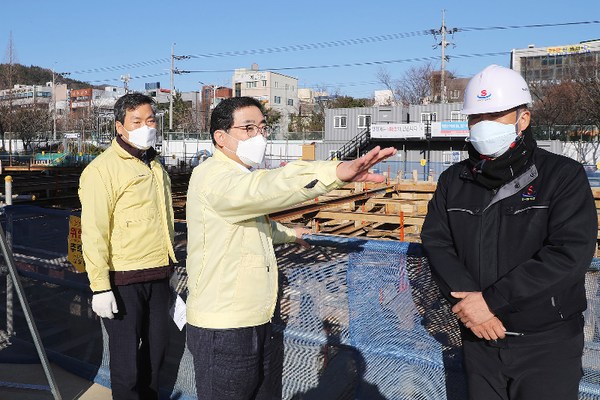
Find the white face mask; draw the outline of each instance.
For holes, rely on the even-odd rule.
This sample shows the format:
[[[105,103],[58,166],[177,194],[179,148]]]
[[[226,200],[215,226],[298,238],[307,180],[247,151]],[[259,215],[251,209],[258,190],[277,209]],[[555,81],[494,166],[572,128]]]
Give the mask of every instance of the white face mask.
[[[518,126],[519,116],[517,113],[517,122],[514,124],[504,124],[499,122],[486,120],[478,122],[474,126],[470,128],[470,135],[469,140],[473,146],[480,154],[493,158],[499,157],[507,151],[518,136]]]
[[[261,163],[262,163],[266,151],[267,141],[263,135],[259,134],[251,138],[244,141],[241,141],[226,133],[229,136],[238,142],[237,150],[233,153],[237,155],[241,162],[248,166],[253,167]],[[233,151],[224,146],[224,148],[232,152]]]
[[[132,144],[137,148],[141,150],[146,150],[155,145],[156,139],[156,129],[145,125],[132,131],[128,131],[123,127],[123,128],[129,135],[128,141]]]

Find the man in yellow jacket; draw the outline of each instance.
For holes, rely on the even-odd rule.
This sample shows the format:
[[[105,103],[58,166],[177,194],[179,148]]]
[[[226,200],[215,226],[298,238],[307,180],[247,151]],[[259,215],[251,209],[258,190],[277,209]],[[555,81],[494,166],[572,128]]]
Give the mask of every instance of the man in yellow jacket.
[[[198,399],[220,400],[271,399],[270,367],[271,345],[271,323],[277,296],[277,268],[273,243],[295,242],[308,246],[301,235],[310,231],[301,228],[291,229],[269,219],[267,214],[314,198],[353,181],[383,182],[383,176],[370,174],[367,169],[397,152],[392,148],[381,150],[377,147],[363,157],[351,162],[290,162],[284,167],[273,170],[249,170],[262,162],[266,147],[267,126],[258,101],[247,96],[223,100],[212,112],[210,130],[215,148],[214,155],[194,169],[189,185],[187,202],[188,246],[187,268],[189,295],[187,301],[187,342],[194,359]]]
[[[127,94],[116,102],[114,110],[118,135],[109,148],[88,165],[81,175],[79,192],[82,208],[81,213],[83,254],[93,296],[92,308],[103,320],[109,339],[111,382],[113,399],[158,399],[158,371],[163,361],[169,339],[169,305],[171,298],[169,279],[173,275],[175,258],[173,246],[174,228],[170,178],[157,158],[154,146],[156,138],[156,125],[153,99],[141,94]]]

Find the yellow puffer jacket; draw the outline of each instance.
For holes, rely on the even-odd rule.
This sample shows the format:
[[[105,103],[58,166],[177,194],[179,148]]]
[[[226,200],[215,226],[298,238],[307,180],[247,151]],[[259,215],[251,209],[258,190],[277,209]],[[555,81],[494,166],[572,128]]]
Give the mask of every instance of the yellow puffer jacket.
[[[169,258],[176,260],[173,248],[174,226],[170,178],[156,158],[150,162],[151,168],[122,148],[114,139],[112,145],[85,168],[80,178],[79,195],[82,206],[81,214],[83,255],[92,291],[110,290],[109,271],[124,271],[145,269],[169,265]]]

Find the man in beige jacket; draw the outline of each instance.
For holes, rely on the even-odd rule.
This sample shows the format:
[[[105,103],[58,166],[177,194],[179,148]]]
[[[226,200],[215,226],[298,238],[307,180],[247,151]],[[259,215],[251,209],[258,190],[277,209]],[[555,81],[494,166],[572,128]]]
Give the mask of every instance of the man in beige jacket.
[[[367,169],[397,152],[392,148],[381,150],[377,147],[363,157],[352,162],[296,161],[274,170],[249,170],[262,162],[265,152],[268,129],[258,101],[247,96],[223,100],[212,112],[210,130],[216,150],[213,156],[194,169],[190,182],[187,201],[188,249],[187,269],[188,273],[187,326],[188,346],[194,357],[198,399],[220,400],[271,399],[270,367],[271,345],[271,321],[277,298],[277,266],[273,247],[274,243],[296,242],[307,245],[300,237],[309,230],[299,228],[291,229],[268,219],[268,213],[309,200],[353,181],[383,182],[383,176],[369,173]]]

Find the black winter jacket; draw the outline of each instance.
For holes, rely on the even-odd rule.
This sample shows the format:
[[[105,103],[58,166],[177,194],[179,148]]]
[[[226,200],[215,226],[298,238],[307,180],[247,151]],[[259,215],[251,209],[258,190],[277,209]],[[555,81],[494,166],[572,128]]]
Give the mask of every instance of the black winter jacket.
[[[598,222],[594,199],[583,167],[573,160],[536,148],[530,159],[516,178],[495,190],[490,190],[474,182],[468,160],[451,167],[440,176],[435,194],[430,202],[421,237],[435,278],[444,296],[454,304],[459,301],[450,296],[450,291],[481,291],[486,302],[508,331],[523,332],[525,337],[507,337],[502,344],[510,346],[548,343],[574,336],[582,331],[582,313],[586,308],[585,275],[592,260],[597,238]],[[463,340],[478,340],[470,330],[463,327]]]

